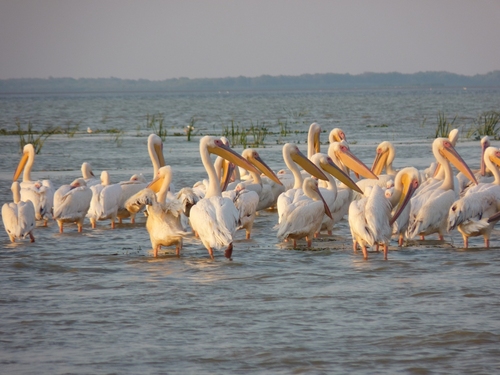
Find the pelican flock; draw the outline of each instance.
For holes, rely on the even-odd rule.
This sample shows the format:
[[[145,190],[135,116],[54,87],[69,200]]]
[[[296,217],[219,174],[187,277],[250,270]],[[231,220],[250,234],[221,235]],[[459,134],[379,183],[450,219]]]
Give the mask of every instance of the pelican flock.
[[[154,257],[159,257],[161,247],[175,246],[175,254],[180,258],[184,240],[189,236],[206,249],[211,260],[220,250],[226,259],[232,259],[237,229],[245,230],[244,241],[251,241],[254,224],[262,220],[260,213],[267,210],[266,219],[272,218],[278,246],[297,248],[305,238],[305,249],[313,248],[313,238],[334,236],[336,225],[343,221],[349,225],[354,253],[360,248],[364,259],[368,259],[368,249],[383,247],[383,258],[387,260],[392,238],[395,247],[402,248],[408,243],[425,240],[427,236],[436,235],[440,241],[455,230],[462,234],[464,248],[469,247],[469,237],[484,237],[484,247],[489,247],[494,226],[500,219],[500,149],[492,146],[488,136],[481,139],[480,169],[473,172],[456,149],[458,131],[453,129],[448,138],[436,138],[431,145],[435,161],[424,173],[411,166],[400,168],[393,167],[397,148],[387,140],[378,144],[371,170],[351,151],[344,131],[336,127],[329,133],[327,154],[320,151],[322,127],[315,122],[309,127],[306,157],[295,143],[286,143],[280,148],[284,168],[277,172],[271,169],[256,149],[247,148],[240,154],[230,147],[228,140],[210,136],[200,137],[199,155],[206,174],[197,184],[174,190],[175,174],[181,172],[174,166],[165,164],[162,139],[153,133],[148,137],[147,150],[153,169],[153,178],[149,183],[142,173],[134,174],[129,180],[112,184],[107,170],[102,171],[100,179],[96,178],[89,162],[82,162],[80,177],[56,190],[50,180],[33,180],[31,176],[35,160],[35,150],[32,144],[25,145],[13,177],[12,190],[13,201],[2,205],[2,221],[10,242],[35,241],[34,233],[36,226],[48,226],[49,220],[55,220],[62,234],[64,226],[76,225],[78,232],[82,232],[87,219],[94,229],[98,220],[110,220],[111,228],[127,217],[133,223],[137,215],[144,210],[146,231],[149,235]],[[214,165],[210,155],[218,156]],[[460,172],[455,176],[452,167]]]

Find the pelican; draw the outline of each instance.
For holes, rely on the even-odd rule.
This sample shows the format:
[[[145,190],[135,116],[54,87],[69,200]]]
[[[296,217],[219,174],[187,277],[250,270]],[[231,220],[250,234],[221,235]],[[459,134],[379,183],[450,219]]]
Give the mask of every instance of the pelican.
[[[341,194],[339,194],[337,184],[333,177],[336,177],[349,188],[362,193],[354,181],[352,181],[350,177],[338,167],[328,155],[321,153],[317,153],[312,156],[311,161],[323,171],[328,179],[326,188],[320,188],[320,192],[328,206],[331,214],[330,216],[324,214],[320,230],[327,230],[328,235],[332,234],[333,226],[341,220],[344,215],[343,208],[349,195],[346,189],[342,189]]]
[[[222,192],[222,196],[231,199],[239,212],[239,221],[240,223],[236,230],[245,229],[246,235],[246,239],[250,239],[254,221],[256,216],[256,213],[259,202],[259,196],[256,191],[250,190],[242,183],[239,183],[234,190]]]
[[[86,183],[88,187],[95,185],[100,183],[100,179],[96,178],[92,170],[91,164],[87,162],[83,162],[81,168],[82,176]]]
[[[35,238],[33,232],[36,224],[35,219],[35,209],[32,201],[22,202],[20,196],[20,182],[14,181],[11,186],[11,190],[13,194],[13,202],[9,203],[4,203],[2,207],[2,218],[5,229],[11,242],[15,242],[16,239],[21,239],[30,236],[30,242],[35,242]]]
[[[493,182],[494,178],[491,171],[487,167],[485,163],[484,155],[487,148],[491,146],[490,140],[488,136],[484,136],[481,140],[480,145],[481,145],[480,164],[480,170],[473,170],[475,176],[478,183]],[[459,182],[459,188],[460,194],[463,194],[468,188],[472,186],[471,182],[461,173],[458,173],[456,176]]]
[[[476,180],[470,169],[457,152],[450,141],[445,138],[436,138],[433,143],[432,148],[433,153],[444,174],[444,178],[439,186],[434,186],[423,191],[419,189],[411,200],[411,205],[410,220],[407,233],[409,240],[418,235],[422,236],[437,233],[441,241],[445,233],[447,233],[447,221],[449,209],[458,197],[454,189],[454,178],[450,162],[476,184]]]
[[[390,180],[388,183],[385,195],[391,202],[393,217],[397,217],[393,221],[393,229],[392,234],[398,236],[398,245],[402,246],[405,238],[407,229],[409,222],[409,217],[411,209],[411,202],[404,202],[405,199],[409,200],[418,188],[420,181],[420,173],[415,167],[407,167],[400,170],[396,175],[394,181]],[[403,209],[399,208],[403,205]],[[396,213],[400,210],[399,214]]]
[[[197,233],[200,239],[207,250],[211,259],[214,259],[213,252],[214,249],[226,249],[225,254],[226,258],[231,259],[233,247],[233,236],[238,225],[239,213],[232,200],[221,196],[221,191],[215,168],[210,159],[210,154],[213,153],[224,158],[237,165],[250,171],[257,172],[254,166],[223,143],[221,140],[211,136],[206,136],[200,139],[200,154],[202,162],[208,174],[208,187],[204,198],[191,208],[190,215],[191,228]]]
[[[157,177],[159,168],[165,166],[165,162],[163,152],[163,143],[160,137],[154,133],[149,135],[147,145],[148,151],[153,167],[153,175],[155,179]]]
[[[488,147],[484,153],[484,164],[492,173],[495,180],[491,183],[481,183],[468,189],[463,197],[453,203],[449,211],[448,226],[448,230],[457,229],[462,235],[464,243],[464,248],[468,248],[468,238],[483,235],[485,247],[489,248],[489,239],[496,221],[487,219],[500,209],[500,150],[495,147]]]
[[[324,180],[328,180],[324,173],[303,154],[295,144],[288,143],[283,146],[282,152],[285,163],[292,174],[294,179],[294,183],[293,188],[287,190],[279,195],[277,199],[278,218],[278,222],[281,222],[282,216],[287,205],[291,203],[297,190],[301,190],[304,178],[298,166],[299,165],[307,172],[315,177]]]
[[[24,201],[31,200],[35,208],[36,220],[44,220],[44,225],[47,226],[48,220],[52,214],[54,199],[54,188],[50,180],[36,181],[31,180],[31,172],[35,157],[35,150],[33,144],[26,144],[23,149],[23,154],[16,170],[14,174],[13,181],[17,180],[23,171],[23,176],[21,184],[21,200]]]
[[[90,187],[92,193],[92,197],[87,215],[90,220],[91,225],[94,230],[96,227],[96,222],[99,220],[111,220],[111,228],[114,229],[118,213],[122,190],[120,184],[111,184],[109,174],[107,171],[102,171],[100,177],[101,183]]]
[[[68,185],[61,186],[54,194],[54,218],[58,224],[60,233],[63,233],[63,223],[76,223],[78,228],[78,232],[82,233],[84,218],[88,211],[92,197],[92,192],[89,187],[87,187],[84,178],[78,178]]]
[[[147,188],[142,190],[127,200],[126,206],[129,211],[138,211],[142,205],[146,205],[148,213],[146,224],[146,228],[149,234],[151,243],[153,248],[153,256],[157,258],[158,252],[162,246],[169,246],[176,245],[176,254],[179,258],[183,243],[183,237],[187,235],[183,228],[181,222],[182,202],[176,199],[167,200],[167,194],[172,177],[171,166],[163,166],[158,169],[157,175]]]
[[[312,247],[312,239],[315,233],[319,231],[325,214],[331,218],[331,214],[328,206],[321,194],[319,190],[317,180],[308,176],[303,182],[302,189],[305,196],[298,196],[285,207],[282,213],[281,220],[276,227],[278,229],[277,238],[281,241],[289,239],[293,239],[293,247],[296,248],[298,239],[306,238],[308,248]]]

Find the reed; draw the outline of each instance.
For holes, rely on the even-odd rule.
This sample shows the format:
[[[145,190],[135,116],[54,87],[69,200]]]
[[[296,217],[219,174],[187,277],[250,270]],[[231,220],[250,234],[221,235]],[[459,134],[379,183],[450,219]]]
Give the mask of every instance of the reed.
[[[251,121],[251,126],[249,130],[249,131],[252,135],[253,139],[252,147],[258,148],[259,147],[264,146],[264,141],[268,133],[268,129],[263,125],[265,124],[259,125],[258,122],[255,126]]]
[[[184,131],[186,135],[187,139],[187,141],[191,141],[191,138],[197,131],[194,126],[195,122],[196,124],[197,119],[193,116],[194,117],[191,117],[189,124],[185,127]]]
[[[474,119],[474,125],[468,130],[467,135],[468,138],[473,138],[478,140],[484,136],[490,136],[496,139],[500,138],[498,134],[500,130],[500,113],[495,111],[488,111],[481,113],[475,121]]]
[[[444,137],[444,138],[448,137],[449,132],[454,128],[454,124],[457,118],[457,116],[455,116],[451,122],[449,121],[444,113],[444,112],[439,111],[438,114],[438,121],[435,133],[435,138]]]
[[[164,117],[162,113],[155,114],[151,115],[148,113],[146,116],[146,125],[147,129],[151,129],[155,134],[157,134],[164,142],[167,136],[167,130],[165,126],[164,125]]]
[[[20,121],[16,118],[17,133],[19,136],[19,143],[21,152],[26,144],[30,143],[34,146],[36,155],[40,153],[45,141],[52,135],[57,133],[61,133],[61,129],[57,127],[56,128],[50,127],[40,132],[33,130],[33,127],[31,121],[28,121],[27,130],[23,130]]]

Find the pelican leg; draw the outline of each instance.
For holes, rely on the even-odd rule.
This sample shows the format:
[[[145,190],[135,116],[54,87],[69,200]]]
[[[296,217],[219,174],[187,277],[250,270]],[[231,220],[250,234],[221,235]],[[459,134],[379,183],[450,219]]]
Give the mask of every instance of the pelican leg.
[[[214,259],[213,250],[210,246],[207,250],[208,250],[209,255],[212,260]]]
[[[389,259],[387,258],[388,250],[388,246],[385,242],[383,246],[384,260],[385,260]]]
[[[179,259],[180,255],[180,252],[182,248],[182,239],[181,239],[176,247],[176,255]]]
[[[317,233],[314,233],[314,238],[319,238],[320,233],[319,232],[315,232]]]
[[[398,240],[398,244],[401,248],[403,246],[404,238],[403,234],[401,233],[399,236]]]
[[[353,250],[355,254],[357,251],[357,241],[353,241]]]
[[[59,229],[59,233],[63,233],[63,224],[62,222],[58,222]]]
[[[296,249],[297,247],[297,243],[296,239],[293,239],[293,248]]]
[[[330,237],[332,234],[332,230],[328,230],[327,233]]]
[[[489,238],[485,237],[484,236],[484,241],[486,249],[487,248],[489,248],[490,243]]]
[[[376,243],[375,250],[378,254],[379,251],[379,243]]]
[[[156,258],[158,256],[158,252],[161,246],[159,245],[158,245],[154,247],[153,252],[153,256]]]
[[[130,219],[132,224],[136,223],[135,222],[135,215],[131,215]]]
[[[35,242],[35,238],[33,234],[31,232],[29,233],[30,241],[31,243]]]
[[[468,248],[468,237],[464,235],[463,236],[464,248]]]
[[[444,240],[444,236],[440,233],[439,233],[438,238],[441,242],[442,241]]]
[[[247,240],[250,239],[251,233],[250,231],[246,230],[246,238]]]
[[[114,229],[115,229],[115,222],[113,219],[111,222],[111,228]]]
[[[96,227],[96,220],[94,219],[92,219],[90,220],[92,229],[95,229]]]
[[[368,254],[367,249],[365,245],[362,245],[361,248],[363,253],[363,257],[366,261],[368,258]]]
[[[225,257],[230,260],[232,260],[231,255],[232,257],[233,245],[231,242],[230,244],[226,250],[225,251]]]
[[[423,235],[421,235],[420,238],[421,240],[425,240],[425,236]]]
[[[83,225],[81,223],[77,223],[78,232],[81,233],[83,232]]]
[[[306,235],[307,247],[310,248],[312,247],[312,241],[311,237],[307,236]]]

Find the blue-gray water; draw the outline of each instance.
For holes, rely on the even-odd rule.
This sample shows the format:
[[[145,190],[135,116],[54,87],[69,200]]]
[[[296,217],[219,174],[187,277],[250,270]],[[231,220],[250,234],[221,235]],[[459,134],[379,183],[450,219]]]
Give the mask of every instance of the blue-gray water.
[[[392,241],[387,262],[381,254],[371,253],[368,261],[353,253],[347,220],[340,223],[331,237],[325,235],[313,242],[313,250],[295,249],[277,242],[273,228],[277,221],[276,212],[264,212],[257,217],[251,241],[244,240],[244,232],[237,233],[232,263],[218,253],[212,262],[202,244],[191,236],[186,239],[180,260],[173,249],[162,251],[160,257],[154,260],[143,217],[134,226],[126,221],[113,230],[103,221],[93,231],[87,221],[82,235],[71,225],[60,235],[55,222],[35,230],[36,242],[10,243],[3,227],[0,233],[0,366],[2,374],[277,373],[327,373],[490,374],[500,371],[500,270],[500,231],[493,232],[491,249],[484,249],[482,238],[471,238],[469,250],[463,250],[461,236],[455,231],[442,243],[433,236],[400,249]],[[205,177],[198,154],[198,138],[203,133],[222,134],[223,127],[264,125],[277,134],[266,136],[266,147],[257,150],[273,169],[283,168],[280,142],[296,141],[305,152],[306,129],[314,120],[323,127],[322,141],[326,144],[329,131],[336,126],[345,130],[353,152],[370,166],[378,143],[388,139],[396,144],[396,167],[411,165],[424,169],[432,161],[431,144],[440,110],[461,129],[461,138],[456,148],[473,169],[479,166],[479,142],[465,137],[468,129],[480,113],[500,108],[500,90],[478,90],[470,89],[358,90],[323,92],[257,93],[13,95],[0,96],[0,129],[14,130],[16,118],[24,127],[30,120],[36,129],[51,126],[71,127],[79,123],[79,131],[72,137],[58,135],[48,138],[33,167],[33,178],[49,178],[58,186],[79,177],[81,162],[90,161],[96,173],[108,169],[113,181],[121,181],[140,171],[150,180],[153,171],[146,150],[146,114],[163,113],[168,133],[164,147],[165,160],[173,167],[175,187],[187,186]],[[11,200],[10,183],[20,155],[18,136],[0,136],[0,204]],[[198,132],[189,143],[183,129],[194,115]],[[287,135],[281,135],[279,121],[287,124]],[[123,135],[95,131],[121,129]]]

